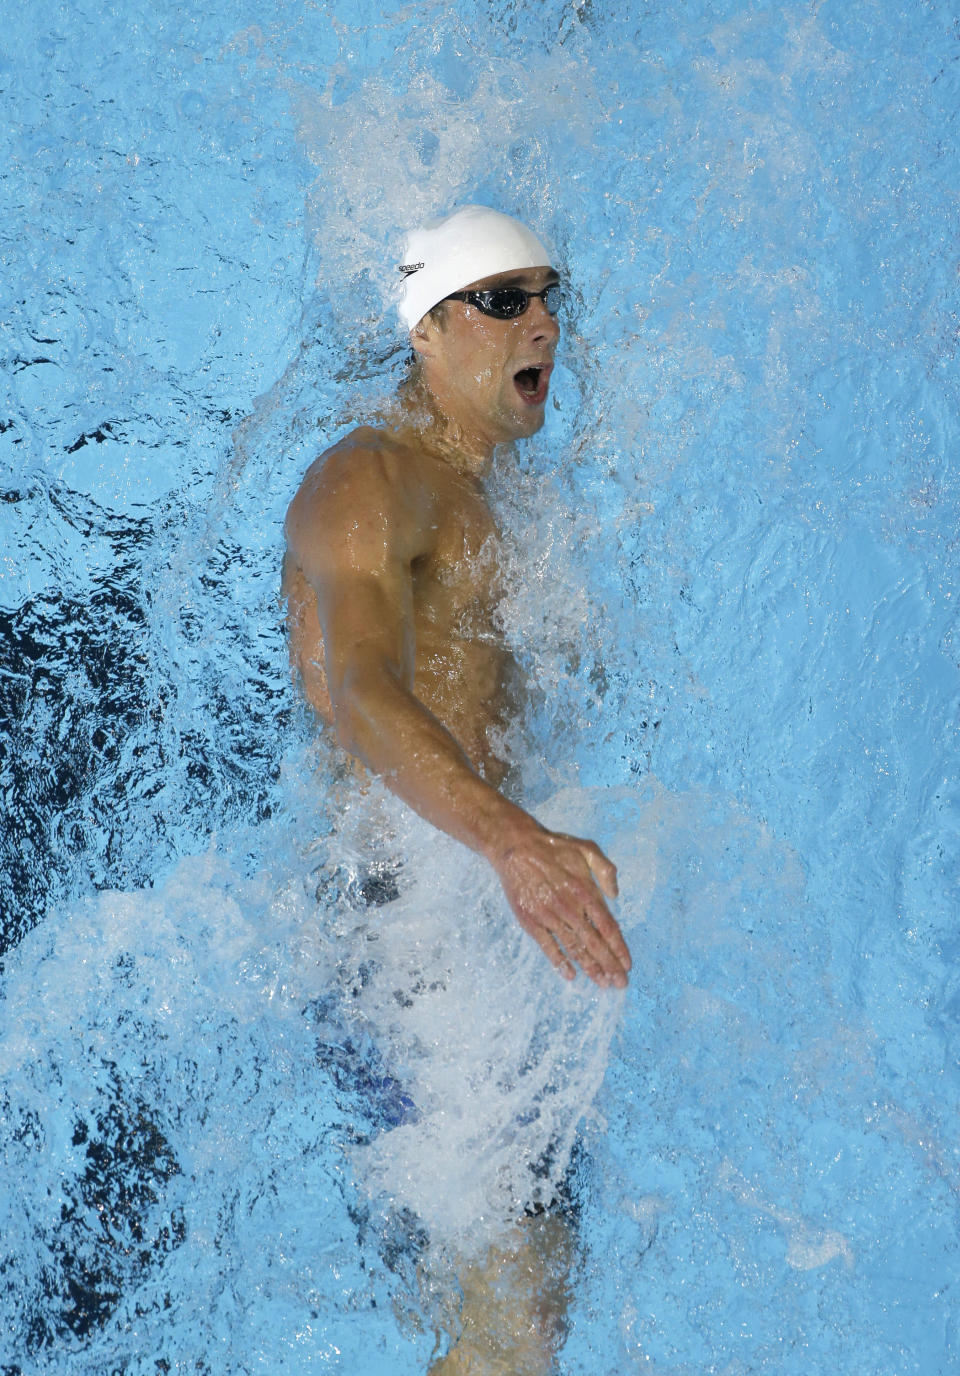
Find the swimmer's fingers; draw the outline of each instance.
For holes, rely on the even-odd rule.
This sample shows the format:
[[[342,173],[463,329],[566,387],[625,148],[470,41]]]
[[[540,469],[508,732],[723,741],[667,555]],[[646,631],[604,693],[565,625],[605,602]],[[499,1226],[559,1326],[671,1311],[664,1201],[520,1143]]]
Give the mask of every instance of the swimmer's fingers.
[[[589,954],[571,924],[567,922],[559,912],[551,912],[545,923],[535,921],[521,921],[522,926],[541,948],[556,970],[566,979],[573,980],[579,965],[587,977],[605,988],[612,981],[598,961]]]
[[[541,948],[553,967],[566,979],[571,980],[575,978],[576,971],[573,964],[550,931],[530,925],[526,929]]]
[[[605,985],[612,983],[619,987],[625,987],[631,963],[629,952],[618,925],[603,905],[583,885],[567,888],[562,908],[555,910],[556,931],[564,947],[592,980]]]
[[[595,900],[588,905],[584,913],[585,920],[590,924],[601,946],[602,954],[613,960],[614,972],[621,968],[625,976],[632,968],[632,961],[628,947],[619,925],[604,903]],[[605,968],[610,969],[610,965],[605,962]]]
[[[624,978],[632,965],[629,951],[619,926],[607,907],[598,889],[598,883],[611,899],[617,896],[616,869],[596,844],[574,838],[562,838],[573,843],[585,861],[589,872],[570,876],[563,892],[563,917],[572,929],[573,939],[595,959],[606,974],[616,976],[621,970]]]
[[[618,925],[608,911],[592,879],[567,872],[547,891],[541,890],[536,908],[529,911],[529,920],[522,924],[531,932],[541,926],[547,928],[589,978],[605,987],[614,984],[618,987],[625,987],[631,960]]]
[[[588,949],[589,939],[585,939],[585,924],[574,921],[565,905],[542,898],[535,911],[519,904],[516,910],[522,927],[539,945],[555,968],[567,979],[574,979],[578,964],[588,977],[605,987],[613,980],[614,972],[605,970],[603,962]]]

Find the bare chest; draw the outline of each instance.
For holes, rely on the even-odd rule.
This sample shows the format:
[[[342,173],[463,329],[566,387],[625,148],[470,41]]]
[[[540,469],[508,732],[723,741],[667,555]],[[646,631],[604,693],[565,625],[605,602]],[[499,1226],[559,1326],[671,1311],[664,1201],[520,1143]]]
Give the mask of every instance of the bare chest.
[[[412,568],[414,613],[419,633],[428,637],[462,641],[488,640],[494,632],[498,605],[502,596],[501,547],[497,530],[486,502],[472,494],[451,504],[439,518],[430,552],[414,562]]]

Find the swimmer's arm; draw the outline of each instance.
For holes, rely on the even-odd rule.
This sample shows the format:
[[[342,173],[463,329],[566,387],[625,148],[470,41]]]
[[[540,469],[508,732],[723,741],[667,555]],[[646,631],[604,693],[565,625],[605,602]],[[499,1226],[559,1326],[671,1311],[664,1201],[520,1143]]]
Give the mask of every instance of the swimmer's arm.
[[[289,551],[316,592],[325,650],[326,678],[338,741],[425,819],[487,858],[496,871],[517,918],[561,973],[573,977],[572,957],[597,983],[624,985],[631,960],[618,926],[602,898],[616,896],[616,869],[593,843],[549,832],[480,777],[456,739],[412,693],[415,651],[411,565],[428,552],[433,522],[420,493],[410,491],[391,473],[389,462],[374,452],[330,463],[297,495],[287,519]]]
[[[495,829],[495,818],[507,809],[525,816],[479,776],[459,743],[413,693],[415,653],[412,564],[431,552],[433,515],[420,492],[407,487],[380,453],[356,449],[330,459],[311,481],[310,474],[291,507],[286,526],[289,553],[315,591],[323,638],[326,679],[338,741],[427,819],[474,849],[484,849],[483,839]]]

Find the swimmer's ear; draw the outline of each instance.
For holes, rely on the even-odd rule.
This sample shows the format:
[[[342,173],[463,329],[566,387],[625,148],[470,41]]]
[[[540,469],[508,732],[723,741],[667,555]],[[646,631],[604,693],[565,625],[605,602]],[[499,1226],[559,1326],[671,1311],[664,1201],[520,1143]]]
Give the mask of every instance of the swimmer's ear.
[[[446,302],[441,301],[423,316],[421,320],[409,331],[410,346],[422,357],[429,358],[436,356],[439,339],[445,329],[446,319]]]
[[[434,352],[432,341],[429,337],[429,328],[430,322],[429,315],[425,317],[409,331],[409,342],[415,353],[422,357],[432,357]]]
[[[411,346],[420,358],[434,358],[438,349],[437,328],[428,315],[411,329],[409,337]]]

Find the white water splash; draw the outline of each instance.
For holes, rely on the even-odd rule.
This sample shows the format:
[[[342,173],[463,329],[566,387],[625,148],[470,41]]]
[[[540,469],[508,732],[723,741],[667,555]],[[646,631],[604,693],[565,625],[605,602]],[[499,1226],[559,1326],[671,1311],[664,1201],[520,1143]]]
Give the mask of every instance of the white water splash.
[[[571,983],[561,980],[509,911],[494,873],[483,861],[411,816],[394,808],[391,847],[402,859],[397,898],[339,926],[337,980],[351,1044],[377,1047],[377,1085],[394,1099],[387,1128],[351,1153],[363,1188],[390,1207],[415,1213],[435,1239],[453,1240],[461,1251],[495,1235],[529,1207],[550,1203],[560,1188],[581,1122],[591,1114],[624,1001],[618,992],[600,990],[581,975]],[[632,896],[619,914],[626,932],[641,921],[654,876],[641,803],[631,791],[566,789],[538,812],[547,825],[581,835],[603,834],[615,861],[621,862],[623,889]]]

